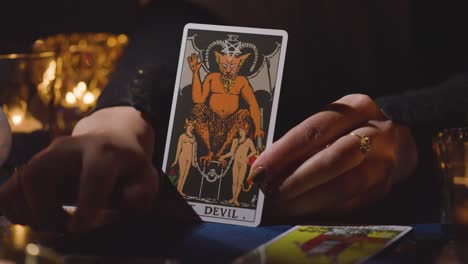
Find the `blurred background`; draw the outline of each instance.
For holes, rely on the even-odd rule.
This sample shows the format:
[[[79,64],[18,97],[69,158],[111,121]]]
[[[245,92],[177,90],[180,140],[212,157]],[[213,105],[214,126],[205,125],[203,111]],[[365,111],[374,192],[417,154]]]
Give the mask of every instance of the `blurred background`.
[[[147,15],[157,8],[158,3],[164,0],[121,0],[117,1],[103,0],[96,1],[88,0],[39,0],[35,1],[25,0],[6,0],[0,2],[0,53],[23,52],[30,49],[33,42],[39,38],[65,32],[106,32],[131,34]],[[410,7],[409,11],[414,23],[410,25],[413,29],[416,47],[417,62],[422,78],[426,82],[434,82],[438,80],[445,79],[447,74],[460,70],[464,62],[460,58],[466,58],[466,49],[467,43],[465,35],[467,20],[465,13],[467,5],[464,1],[452,1],[448,2],[416,0],[396,1],[394,2],[406,3]],[[350,4],[345,4],[340,1],[321,1],[333,8],[341,9],[346,12],[350,5],[360,8],[379,11],[389,5],[385,3],[395,1],[354,1]],[[172,0],[169,2],[176,2],[180,0]],[[293,1],[289,4],[294,5]]]
[[[70,32],[97,32],[128,33],[134,30],[142,15],[151,0],[127,0],[111,1],[105,0],[101,1],[81,0],[52,0],[30,1],[26,0],[12,1],[1,1],[0,7],[2,11],[0,18],[0,53],[17,52],[22,52],[30,50],[32,44],[36,39],[54,34]]]
[[[18,164],[23,164],[34,154],[47,145],[51,138],[69,134],[77,121],[92,110],[100,93],[107,83],[112,72],[129,41],[128,37],[146,15],[150,1],[88,1],[61,1],[55,0],[33,1],[19,0],[21,1],[0,1],[0,94],[2,109],[5,115],[0,115],[0,184],[11,173]],[[9,123],[12,133],[6,132],[5,119]]]
[[[0,65],[3,69],[3,79],[16,79],[11,98],[17,95],[24,98],[27,90],[17,87],[36,85],[40,99],[34,100],[28,99],[16,100],[14,105],[2,107],[12,126],[27,120],[30,106],[36,105],[32,128],[42,127],[49,128],[52,119],[56,135],[69,133],[77,120],[92,110],[100,93],[105,87],[120,56],[132,39],[133,33],[156,14],[159,6],[169,3],[176,6],[183,0],[121,0],[117,1],[101,0],[40,0],[34,1],[20,0],[0,2],[0,53],[8,57],[4,61],[0,54]],[[320,84],[340,87],[340,94],[353,92],[356,87],[363,87],[361,92],[377,95],[435,84],[458,72],[464,71],[468,61],[468,42],[465,34],[468,18],[464,15],[467,5],[460,1],[448,3],[417,0],[360,1],[344,2],[333,0],[326,0],[310,2],[273,0],[269,1],[225,0],[195,0],[191,2],[206,5],[215,12],[221,8],[250,5],[270,12],[269,3],[278,3],[293,10],[302,7],[320,22],[316,25],[296,24],[297,34],[310,34],[315,46],[334,44],[329,52],[344,48],[337,54],[332,54],[334,60],[324,69],[320,61],[327,61],[330,54],[324,53],[311,71],[329,74],[322,80],[315,80]],[[13,63],[7,54],[16,53],[43,53],[51,50],[55,52],[56,60],[24,58]],[[307,61],[293,60],[301,52],[290,45],[286,69],[303,68]],[[263,24],[285,25],[295,19],[283,16],[279,13],[269,17]],[[262,25],[262,21],[238,21],[241,26]],[[303,88],[300,92],[313,98],[316,90]],[[336,99],[336,94],[329,94],[322,99],[327,102]],[[312,103],[311,113],[317,110],[323,105]],[[23,70],[20,72],[11,72],[6,76],[6,68]],[[51,116],[39,115],[41,111],[51,111]],[[282,116],[285,112],[280,109],[279,118],[287,120]],[[28,132],[22,128],[12,132]],[[286,122],[284,130],[293,125]],[[293,35],[289,43],[295,43]],[[290,99],[286,93],[283,100]]]
[[[2,106],[14,133],[27,133],[39,130],[46,130],[54,136],[69,134],[78,120],[91,111],[123,51],[128,43],[128,36],[136,27],[150,2],[146,1],[66,1],[47,0],[43,1],[5,1],[0,4],[1,15],[0,20],[0,55],[0,66],[2,70]],[[37,58],[25,57],[15,58],[16,54],[36,54]],[[32,86],[36,86],[38,91],[36,95]]]
[[[116,1],[102,0],[98,1],[86,0],[45,0],[35,1],[19,0],[13,1],[9,0],[0,2],[0,54],[37,52],[53,48],[61,48],[61,56],[65,58],[64,49],[70,51],[70,45],[75,45],[74,51],[78,54],[69,56],[65,65],[56,65],[56,74],[63,74],[63,78],[53,85],[64,87],[56,99],[64,104],[71,103],[77,107],[77,116],[91,109],[93,104],[84,102],[94,102],[99,95],[96,91],[104,87],[108,77],[135,30],[158,10],[158,5],[164,4],[165,0],[122,0]],[[356,1],[343,3],[335,1],[319,1],[311,5],[311,10],[322,6],[328,13],[324,17],[334,14],[327,26],[331,29],[329,34],[336,34],[336,39],[340,37],[337,29],[351,22],[351,29],[347,28],[349,34],[356,30],[356,41],[349,42],[355,46],[361,42],[383,47],[387,50],[376,58],[384,63],[382,73],[370,71],[369,79],[385,79],[388,87],[402,86],[401,90],[420,87],[436,83],[446,79],[450,75],[464,70],[468,56],[465,28],[468,24],[464,12],[467,6],[461,0],[449,4],[433,1],[411,0],[385,1]],[[411,52],[404,58],[398,58],[399,54],[392,51],[392,36],[388,41],[388,34],[408,38]],[[406,76],[396,76],[393,83],[388,83],[395,67],[399,68],[406,67]],[[92,64],[97,64],[102,67],[100,80],[92,82],[89,72],[97,70]],[[346,49],[342,56],[349,56],[342,61],[366,60],[369,54],[345,55]],[[197,0],[196,2],[210,6],[216,12],[219,1]],[[99,41],[100,53],[108,53],[97,57],[91,46]],[[380,86],[381,90],[392,91],[377,81],[369,81],[369,85]],[[257,0],[257,6],[267,9],[269,1]],[[110,34],[96,36],[82,33],[106,33]],[[300,25],[305,28],[300,32],[308,33],[308,25]],[[388,30],[403,29],[402,33],[389,32]],[[238,1],[224,0],[234,6]],[[176,5],[182,0],[171,0],[172,4]],[[292,7],[296,3],[292,1],[285,4]],[[368,36],[362,35],[363,31],[374,35]],[[63,130],[69,130],[66,124],[62,124]],[[75,74],[66,81],[67,75]],[[251,1],[240,1],[241,5]],[[395,16],[406,16],[399,20]],[[357,50],[351,46],[348,51]],[[109,52],[110,48],[119,48]],[[290,18],[280,18],[286,21]],[[245,25],[250,22],[240,22]],[[75,89],[75,94],[69,94]]]

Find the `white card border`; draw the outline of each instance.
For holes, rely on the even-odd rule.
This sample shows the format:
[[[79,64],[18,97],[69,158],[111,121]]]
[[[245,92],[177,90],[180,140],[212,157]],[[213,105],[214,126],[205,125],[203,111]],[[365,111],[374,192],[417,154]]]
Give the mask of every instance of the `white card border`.
[[[175,84],[168,129],[167,133],[165,150],[163,159],[162,170],[164,171],[167,165],[173,126],[176,107],[182,70],[182,66],[185,60],[184,56],[188,30],[193,29],[213,31],[231,32],[235,32],[262,35],[282,36],[282,39],[278,69],[272,106],[266,144],[266,148],[273,143],[274,131],[276,121],[282,78],[288,39],[288,35],[285,30],[267,29],[240,27],[189,23],[184,26],[181,46],[179,56],[178,66]],[[222,223],[254,227],[259,225],[261,221],[261,217],[263,212],[264,196],[263,192],[260,189],[256,210],[255,221],[251,223],[247,222],[242,222],[226,219],[219,219],[201,216],[202,220],[209,222]]]
[[[360,226],[356,225],[352,226],[348,225],[349,226],[333,226],[311,225],[297,225],[285,231],[281,234],[266,242],[262,244],[238,258],[242,258],[260,249],[260,254],[264,254],[264,251],[266,247],[279,240],[290,233],[299,228],[304,227],[308,227],[308,226],[312,227],[335,228],[360,228],[377,229],[382,229],[391,228],[402,232],[385,243],[380,249],[374,252],[368,256],[355,263],[356,264],[362,264],[369,260],[380,253],[406,234],[413,229],[411,226],[386,225],[366,225]],[[264,259],[262,263],[264,263]]]

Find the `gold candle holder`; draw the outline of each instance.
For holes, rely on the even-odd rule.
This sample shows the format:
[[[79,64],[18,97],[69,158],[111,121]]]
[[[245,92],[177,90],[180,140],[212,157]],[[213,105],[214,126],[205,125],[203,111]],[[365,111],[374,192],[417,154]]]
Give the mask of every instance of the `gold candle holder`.
[[[97,99],[108,82],[110,74],[114,69],[121,55],[128,43],[128,37],[123,34],[118,35],[109,33],[73,33],[71,34],[60,34],[41,39],[36,40],[33,46],[34,52],[41,52],[53,50],[57,53],[57,66],[56,79],[54,87],[54,105],[56,109],[56,115],[57,133],[58,135],[70,133],[78,120],[83,117],[95,107]]]
[[[13,133],[29,133],[40,130],[49,131],[53,128],[55,119],[53,111],[51,107],[54,101],[53,87],[55,82],[55,77],[57,63],[55,53],[51,51],[32,54],[10,54],[0,55],[0,103]]]
[[[459,128],[449,129],[439,132],[437,136],[433,139],[433,148],[439,172],[442,178],[443,198],[442,218],[441,221],[444,224],[455,224],[464,226],[468,228],[468,127],[466,128]]]

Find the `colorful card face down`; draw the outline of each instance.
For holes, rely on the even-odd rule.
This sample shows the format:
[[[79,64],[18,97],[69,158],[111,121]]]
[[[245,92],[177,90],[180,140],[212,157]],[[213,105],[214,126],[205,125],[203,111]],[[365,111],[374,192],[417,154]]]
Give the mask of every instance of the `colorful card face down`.
[[[258,187],[248,180],[251,165],[263,150],[272,143],[286,49],[287,32],[279,30],[248,28],[195,24],[188,24],[184,29],[172,106],[170,121],[163,163],[163,168],[179,191],[204,221],[251,226],[257,226],[261,219],[264,196]]]
[[[362,263],[378,253],[393,243],[399,238],[411,230],[411,227],[403,226],[296,226],[272,240],[260,246],[251,252],[237,259],[234,263],[238,264],[242,263],[246,264],[263,263],[293,263],[349,264]]]

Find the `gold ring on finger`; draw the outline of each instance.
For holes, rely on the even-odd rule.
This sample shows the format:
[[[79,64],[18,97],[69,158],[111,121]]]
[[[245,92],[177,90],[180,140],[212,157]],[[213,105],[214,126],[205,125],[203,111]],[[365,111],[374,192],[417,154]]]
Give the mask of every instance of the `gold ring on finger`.
[[[370,137],[366,136],[362,136],[357,134],[353,132],[352,132],[349,134],[358,137],[360,141],[360,147],[359,145],[360,150],[363,154],[365,157],[373,148],[372,141]]]

